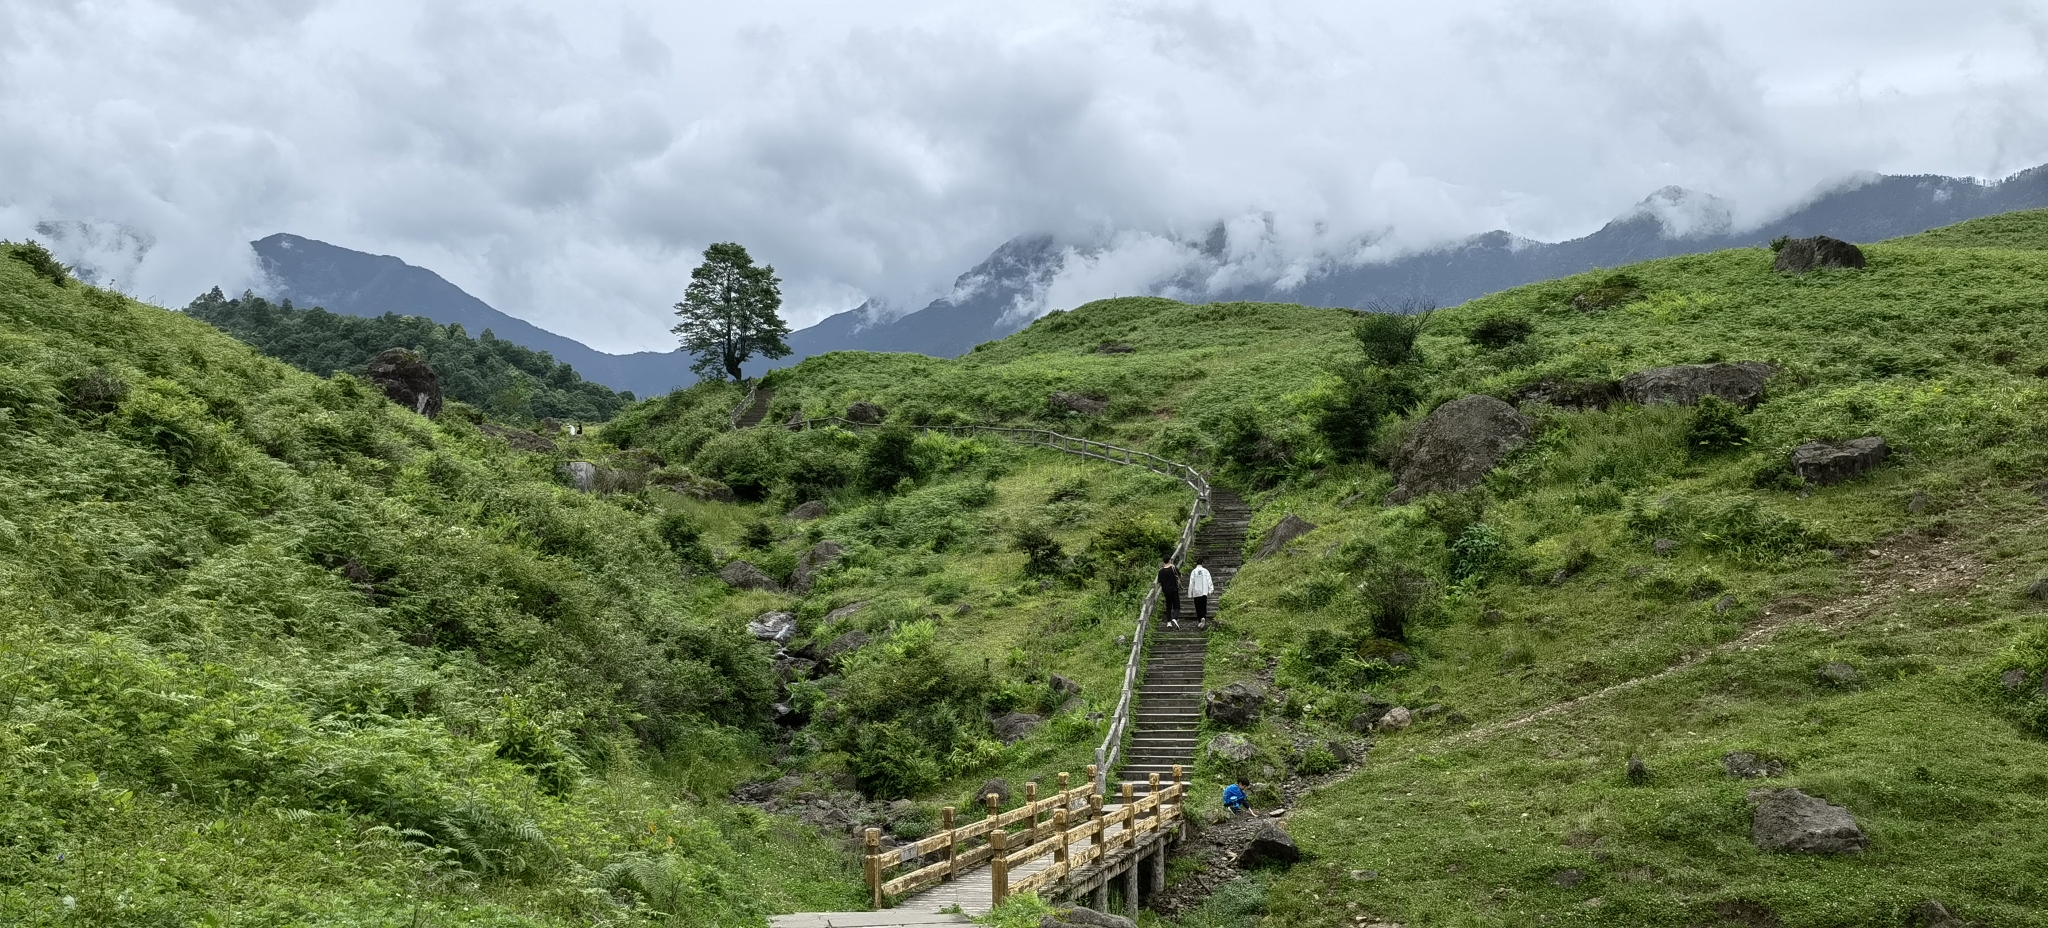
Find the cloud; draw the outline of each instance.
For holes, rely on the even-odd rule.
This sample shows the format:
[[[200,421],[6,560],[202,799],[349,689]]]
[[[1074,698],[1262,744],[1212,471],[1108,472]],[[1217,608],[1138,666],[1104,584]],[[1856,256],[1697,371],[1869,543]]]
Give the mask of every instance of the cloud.
[[[247,240],[286,230],[426,265],[503,309],[610,351],[666,346],[669,309],[707,243],[739,240],[783,275],[789,315],[800,325],[869,300],[896,312],[948,293],[956,276],[1016,234],[1051,233],[1073,253],[1031,312],[1150,287],[1192,296],[1251,280],[1296,281],[1328,262],[1368,260],[1497,227],[1544,240],[1583,234],[1669,184],[1724,197],[1735,222],[1753,221],[1863,170],[2001,175],[2048,159],[2048,18],[2027,4],[1705,2],[1409,5],[1256,2],[822,3],[778,0],[735,6],[591,0],[580,4],[523,2],[19,0],[0,42],[0,236],[33,235],[36,222],[87,220],[154,238],[118,285],[175,306],[211,286],[251,283]]]

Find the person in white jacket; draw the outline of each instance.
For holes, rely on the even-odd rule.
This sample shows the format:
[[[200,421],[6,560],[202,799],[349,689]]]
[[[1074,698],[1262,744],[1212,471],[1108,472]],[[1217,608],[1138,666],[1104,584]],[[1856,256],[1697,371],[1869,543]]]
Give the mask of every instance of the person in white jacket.
[[[1213,583],[1210,573],[1197,561],[1189,576],[1187,590],[1193,605],[1198,628],[1206,626],[1208,598],[1214,591]]]

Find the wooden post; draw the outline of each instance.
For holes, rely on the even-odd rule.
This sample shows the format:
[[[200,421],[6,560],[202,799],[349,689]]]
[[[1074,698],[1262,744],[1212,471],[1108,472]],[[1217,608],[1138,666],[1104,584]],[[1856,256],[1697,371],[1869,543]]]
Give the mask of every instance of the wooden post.
[[[1064,868],[1068,861],[1068,850],[1065,832],[1068,826],[1068,812],[1064,808],[1054,811],[1053,823],[1058,841],[1054,847],[1054,865]]]
[[[1100,767],[1099,763],[1086,765],[1086,773],[1093,793],[1102,793],[1103,785],[1099,777]],[[1098,760],[1100,760],[1101,750],[1098,746],[1097,751]]]
[[[1161,800],[1153,805],[1151,816],[1152,820],[1151,830],[1158,830],[1162,821],[1161,817],[1164,801],[1162,797]],[[1159,796],[1160,790],[1160,776],[1155,772],[1148,775],[1148,796],[1153,797]]]
[[[942,810],[942,826],[948,835],[946,849],[946,869],[943,875],[943,879],[949,880],[953,879],[957,850],[957,837],[953,833],[956,826],[956,807],[948,806]]]
[[[1128,866],[1124,872],[1124,893],[1128,916],[1134,920],[1138,917],[1140,908],[1138,867],[1140,860],[1134,853],[1126,858]]]
[[[1157,894],[1165,889],[1166,850],[1166,844],[1162,841],[1157,845],[1157,849],[1152,856],[1153,861],[1150,874],[1150,892]]]
[[[1000,828],[994,828],[988,833],[992,854],[990,865],[991,873],[991,906],[998,906],[1006,899],[1008,889],[1007,838],[1006,833]]]
[[[865,866],[867,879],[871,889],[871,904],[873,909],[882,909],[882,871],[880,855],[880,829],[871,827],[865,830],[865,843],[866,855]]]
[[[1099,865],[1101,861],[1100,849],[1103,843],[1105,827],[1103,820],[1103,797],[1092,793],[1089,798],[1090,815],[1095,827],[1091,837],[1091,846],[1097,849],[1097,860]]]
[[[1186,787],[1183,776],[1183,766],[1177,764],[1172,767],[1175,793],[1173,798],[1173,802],[1176,814],[1176,825],[1177,839],[1184,839],[1187,835],[1187,819],[1185,811]]]
[[[1039,822],[1038,811],[1036,807],[1038,796],[1037,782],[1026,783],[1025,792],[1025,801],[1029,814],[1026,819],[1026,827],[1023,834],[1027,843],[1035,842],[1038,836]]]
[[[1123,818],[1126,833],[1127,843],[1134,850],[1136,846],[1136,818],[1132,809],[1133,801],[1133,784],[1127,781],[1120,784]]]
[[[1070,799],[1067,794],[1069,787],[1070,778],[1068,772],[1060,772],[1057,777],[1059,793],[1059,808],[1066,809],[1070,807]]]

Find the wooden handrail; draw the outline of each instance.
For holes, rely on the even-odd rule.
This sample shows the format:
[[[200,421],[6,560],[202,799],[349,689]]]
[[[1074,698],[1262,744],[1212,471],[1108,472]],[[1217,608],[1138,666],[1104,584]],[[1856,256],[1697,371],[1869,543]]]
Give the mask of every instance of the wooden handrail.
[[[756,400],[762,381],[757,377],[751,384],[748,391],[740,404],[735,407],[729,416],[729,429],[737,429],[740,421]]]

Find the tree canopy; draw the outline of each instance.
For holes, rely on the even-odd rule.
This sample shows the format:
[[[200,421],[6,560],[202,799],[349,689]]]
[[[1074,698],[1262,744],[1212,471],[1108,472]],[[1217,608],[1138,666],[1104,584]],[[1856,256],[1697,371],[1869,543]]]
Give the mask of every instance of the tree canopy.
[[[703,377],[722,373],[736,381],[742,379],[742,364],[756,355],[776,359],[792,353],[785,340],[791,331],[778,314],[781,301],[779,282],[771,265],[756,266],[742,244],[717,242],[705,250],[703,263],[694,269],[683,301],[675,305],[676,314],[683,320],[671,330],[680,337],[682,348],[699,358],[691,369]]]

